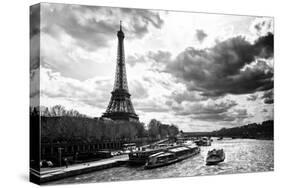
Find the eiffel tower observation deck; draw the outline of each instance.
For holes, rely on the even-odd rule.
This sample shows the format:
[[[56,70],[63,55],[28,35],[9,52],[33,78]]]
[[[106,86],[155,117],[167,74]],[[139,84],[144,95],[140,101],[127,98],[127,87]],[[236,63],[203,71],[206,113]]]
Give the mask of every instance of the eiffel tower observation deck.
[[[113,120],[139,121],[139,119],[136,113],[135,112],[133,105],[131,101],[128,86],[126,72],[125,60],[124,45],[124,40],[125,36],[122,30],[122,24],[120,20],[120,29],[117,33],[118,40],[117,59],[115,78],[115,81],[113,91],[111,92],[111,96],[110,101],[105,113],[101,117],[109,118]]]

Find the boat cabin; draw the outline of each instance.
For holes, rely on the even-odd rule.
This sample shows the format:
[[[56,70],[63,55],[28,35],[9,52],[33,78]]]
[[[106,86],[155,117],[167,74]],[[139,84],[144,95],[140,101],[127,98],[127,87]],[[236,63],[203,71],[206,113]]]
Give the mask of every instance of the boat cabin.
[[[150,156],[149,155],[148,162],[147,164],[149,165],[151,164],[164,163],[171,160],[175,159],[175,157],[176,157],[174,153],[170,152],[161,152],[154,154]]]
[[[135,143],[130,143],[126,144],[123,144],[123,149],[124,151],[129,150],[129,151],[136,150],[136,148],[137,148]]]

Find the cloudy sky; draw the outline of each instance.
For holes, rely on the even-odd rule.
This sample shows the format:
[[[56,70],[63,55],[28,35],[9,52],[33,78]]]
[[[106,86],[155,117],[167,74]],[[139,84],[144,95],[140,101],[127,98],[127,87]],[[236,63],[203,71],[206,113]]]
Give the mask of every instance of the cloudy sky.
[[[47,106],[62,105],[69,109],[75,109],[84,114],[94,117],[101,116],[108,104],[113,87],[117,53],[117,38],[116,33],[119,28],[119,21],[122,20],[123,30],[125,34],[125,48],[128,83],[132,101],[136,112],[139,116],[141,121],[147,123],[154,117],[164,123],[172,123],[178,125],[183,131],[209,131],[227,127],[238,126],[253,122],[259,122],[273,118],[273,18],[263,17],[224,15],[166,11],[156,10],[127,9],[43,3],[41,7],[41,22],[31,27],[31,44],[40,38],[40,58],[36,56],[38,48],[31,49],[31,83],[38,82],[35,75],[40,73],[40,93],[34,89],[31,93],[31,97],[40,96],[40,105]],[[38,15],[35,11],[31,11],[31,22]]]

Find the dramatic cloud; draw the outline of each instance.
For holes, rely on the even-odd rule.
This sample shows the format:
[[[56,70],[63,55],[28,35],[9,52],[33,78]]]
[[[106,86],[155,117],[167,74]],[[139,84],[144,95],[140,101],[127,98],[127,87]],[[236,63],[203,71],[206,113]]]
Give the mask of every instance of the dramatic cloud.
[[[201,44],[208,35],[203,31],[203,30],[197,29],[196,32],[195,36],[197,40],[198,40]]]
[[[181,103],[184,101],[203,101],[208,99],[208,97],[200,95],[200,93],[199,92],[183,90],[183,91],[176,90],[172,92],[170,96],[166,96],[170,99],[171,99],[175,100],[178,103],[180,104]]]
[[[268,35],[259,38],[252,44],[244,38],[240,36],[232,38],[222,42],[218,42],[214,47],[202,50],[198,50],[191,47],[187,48],[184,52],[180,53],[175,60],[168,64],[166,70],[177,77],[181,80],[186,82],[189,88],[189,89],[202,92],[202,95],[214,97],[229,94],[244,94],[267,90],[273,88],[273,70],[263,61],[254,62],[259,58],[272,58],[273,54],[273,34],[268,33]]]
[[[213,100],[209,100],[205,102],[197,102],[189,104],[187,102],[184,106],[184,108],[180,109],[175,115],[186,116],[194,120],[205,121],[218,122],[216,123],[225,122],[231,122],[231,124],[236,123],[242,122],[245,118],[246,119],[253,116],[252,115],[248,113],[246,109],[234,108],[239,105],[238,104],[237,102],[231,100],[221,101]]]
[[[42,31],[58,38],[61,32],[65,32],[74,39],[76,44],[88,50],[95,50],[101,47],[109,46],[109,42],[115,35],[116,30],[119,28],[119,21],[123,20],[123,30],[127,33],[126,37],[131,38],[139,38],[144,36],[148,32],[148,28],[150,25],[160,29],[163,23],[158,13],[146,10],[122,8],[118,8],[87,6],[60,4],[54,4],[42,3]]]
[[[139,40],[148,34],[148,28],[160,29],[164,22],[160,17],[158,12],[154,11],[135,9],[101,7],[59,4],[41,3],[41,34],[40,38],[41,44],[41,64],[45,67],[51,68],[55,71],[60,72],[62,76],[69,77],[83,81],[91,78],[95,76],[102,76],[111,74],[114,70],[116,59],[117,38],[116,33],[119,28],[119,23],[122,19],[122,27],[125,33],[126,41]],[[33,57],[36,61],[36,56]]]
[[[273,95],[273,90],[268,90],[270,91],[265,91],[262,97],[260,98],[265,99],[262,101],[266,104],[272,104],[274,102]]]
[[[234,101],[230,101],[230,100],[225,101],[217,102],[213,100],[209,100],[205,102],[195,103],[185,103],[184,106],[184,110],[177,113],[179,115],[193,115],[204,114],[202,115],[210,114],[214,115],[219,114],[226,112],[233,107],[237,105],[238,104]]]
[[[235,120],[235,117],[233,116],[231,116],[226,113],[222,113],[218,114],[206,114],[194,115],[190,118],[194,119],[207,121],[216,122],[223,121],[230,122]]]
[[[263,36],[259,38],[256,40],[254,46],[253,44],[253,48],[254,52],[253,55],[256,55],[261,58],[271,58],[273,57],[274,41],[274,37],[272,33],[269,33],[265,36]]]
[[[39,97],[41,105],[48,106],[61,105],[92,117],[99,117],[105,111],[112,93],[116,63],[117,38],[116,33],[119,28],[119,21],[122,20],[122,27],[125,34],[125,58],[129,89],[134,107],[142,122],[148,123],[153,117],[164,123],[175,124],[185,131],[210,131],[227,126],[232,127],[253,122],[260,122],[273,117],[273,24],[272,19],[257,19],[253,17],[247,17],[224,15],[203,15],[177,12],[103,7],[96,7],[73,5],[41,3],[41,28],[38,21],[33,19],[39,14],[31,10],[31,21],[36,24],[30,29],[32,47],[31,52],[31,77],[38,78],[40,72],[40,89],[31,86],[31,97],[35,99]],[[39,85],[39,79],[33,79],[31,83]],[[42,42],[39,48],[38,39]]]

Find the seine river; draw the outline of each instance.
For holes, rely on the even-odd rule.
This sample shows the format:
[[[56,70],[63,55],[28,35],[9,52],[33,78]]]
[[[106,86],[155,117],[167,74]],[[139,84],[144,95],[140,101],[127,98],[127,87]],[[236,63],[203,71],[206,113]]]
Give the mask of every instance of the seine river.
[[[211,146],[207,147],[201,147],[201,153],[196,156],[168,166],[149,170],[144,170],[143,167],[118,167],[90,173],[64,179],[48,183],[49,184],[79,183],[112,181],[127,180],[133,180],[157,178],[178,177],[209,175],[221,174],[242,173],[251,172],[272,171],[274,168],[274,146],[272,140],[237,139],[226,139],[218,141],[215,139]],[[218,165],[212,166],[206,166],[205,161],[208,150],[213,148],[223,148],[226,154],[226,160]]]

